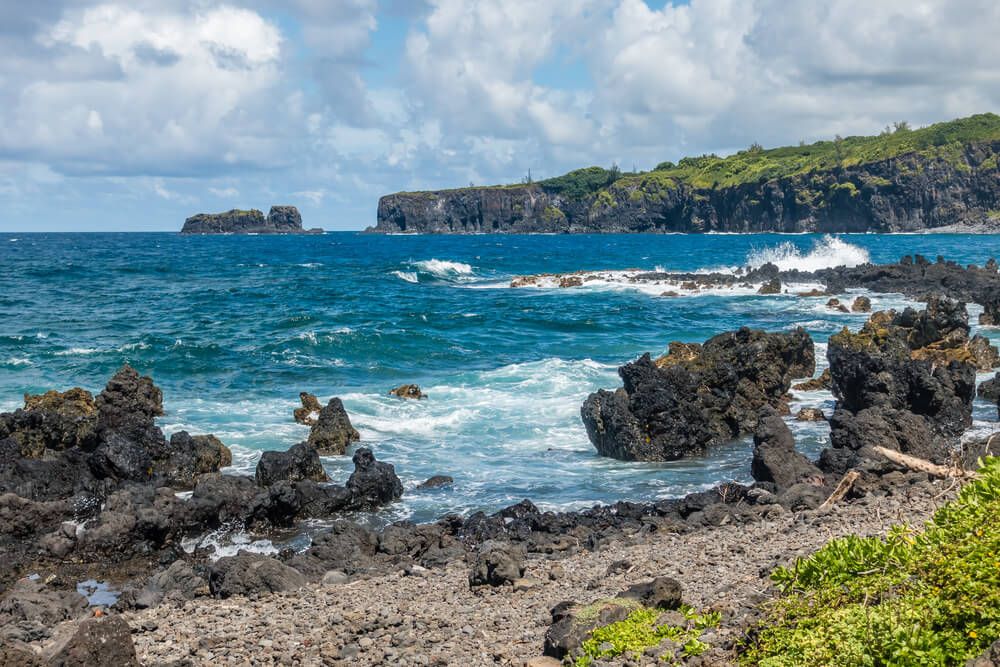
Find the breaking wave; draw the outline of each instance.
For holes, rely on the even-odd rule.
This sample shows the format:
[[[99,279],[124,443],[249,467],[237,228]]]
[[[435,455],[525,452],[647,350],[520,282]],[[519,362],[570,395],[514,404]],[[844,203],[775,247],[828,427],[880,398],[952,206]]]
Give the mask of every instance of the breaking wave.
[[[812,249],[805,253],[791,242],[784,242],[776,246],[751,251],[747,256],[746,264],[754,269],[771,262],[783,271],[795,270],[811,271],[842,266],[851,267],[870,262],[870,255],[866,249],[849,243],[840,238],[827,235],[816,241]]]

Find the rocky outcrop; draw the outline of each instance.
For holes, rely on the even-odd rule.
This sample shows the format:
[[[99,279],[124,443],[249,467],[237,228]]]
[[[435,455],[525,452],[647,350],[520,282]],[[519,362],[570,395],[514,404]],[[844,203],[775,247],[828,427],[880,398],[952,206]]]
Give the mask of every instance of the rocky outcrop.
[[[318,482],[327,482],[329,478],[323,467],[316,449],[306,442],[302,442],[295,445],[285,452],[273,451],[267,451],[262,454],[255,471],[255,477],[258,484],[262,486],[270,486],[279,481],[293,481],[310,480]]]
[[[802,174],[791,168],[786,176],[755,178],[741,183],[740,172],[713,177],[710,169],[699,179],[671,166],[650,172],[625,175],[617,180],[609,173],[605,182],[585,181],[586,170],[533,184],[400,193],[384,196],[379,200],[377,224],[367,231],[385,233],[521,233],[738,232],[899,232],[956,228],[990,230],[1000,228],[993,212],[1000,209],[1000,180],[997,167],[1000,144],[993,133],[990,138],[953,145],[950,139],[928,137],[928,149],[878,160],[811,169]],[[699,170],[707,158],[686,158],[691,169]],[[568,179],[580,180],[580,188],[565,188]],[[983,115],[995,124],[996,116]]]
[[[523,546],[491,541],[487,541],[469,556],[470,563],[469,582],[470,586],[480,586],[485,585],[500,586],[506,583],[512,583],[523,576],[525,571],[525,550]]]
[[[751,470],[754,479],[760,482],[772,482],[780,493],[801,482],[810,482],[822,485],[824,480],[824,474],[804,456],[796,451],[793,435],[781,417],[772,410],[767,410],[762,413],[754,435],[754,446]]]
[[[926,309],[919,312],[909,308],[899,314],[893,311],[875,313],[857,334],[846,330],[829,338],[828,355],[837,407],[830,420],[832,445],[857,451],[875,445],[893,448],[928,460],[942,461],[946,459],[958,436],[971,425],[972,401],[974,396],[976,365],[969,348],[967,316],[964,304],[939,296],[931,296]]]
[[[256,209],[246,210],[233,209],[227,212],[215,214],[198,214],[185,220],[181,233],[191,235],[218,234],[319,234],[324,232],[318,228],[307,230],[303,229],[301,215],[295,206],[272,206],[266,218],[262,212]]]
[[[602,390],[589,396],[580,412],[591,441],[602,455],[625,460],[669,460],[703,452],[707,447],[729,441],[755,429],[759,410],[765,406],[787,410],[784,400],[793,378],[811,376],[815,369],[814,346],[808,334],[800,328],[792,333],[770,333],[744,328],[737,331],[716,336],[701,346],[671,344],[670,354],[653,361],[648,354],[618,369],[625,386],[613,392]]]
[[[225,598],[236,595],[247,596],[294,590],[305,585],[306,580],[302,573],[273,557],[242,551],[235,556],[221,558],[211,567],[209,581],[211,593],[215,596]]]
[[[308,438],[308,443],[312,446],[322,455],[340,455],[344,454],[349,444],[360,440],[360,434],[353,426],[341,400],[335,397],[330,400],[326,406],[322,408]]]
[[[409,399],[422,399],[427,398],[418,385],[414,384],[404,384],[389,391],[389,395],[395,396],[400,398]]]

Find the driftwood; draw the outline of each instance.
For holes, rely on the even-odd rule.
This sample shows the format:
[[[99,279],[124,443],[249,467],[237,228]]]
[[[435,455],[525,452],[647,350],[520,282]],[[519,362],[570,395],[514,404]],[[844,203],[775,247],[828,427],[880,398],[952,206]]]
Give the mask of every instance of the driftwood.
[[[831,495],[820,505],[819,510],[824,510],[838,502],[844,498],[860,475],[859,471],[851,470],[844,475]]]
[[[968,472],[959,467],[951,467],[937,464],[893,450],[876,445],[873,450],[890,461],[912,470],[927,473],[932,476],[944,478],[955,477],[975,476],[975,473]]]

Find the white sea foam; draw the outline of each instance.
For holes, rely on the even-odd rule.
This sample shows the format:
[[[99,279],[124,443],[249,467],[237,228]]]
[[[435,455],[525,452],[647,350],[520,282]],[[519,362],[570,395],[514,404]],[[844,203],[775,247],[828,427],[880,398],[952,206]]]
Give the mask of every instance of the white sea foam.
[[[213,550],[209,558],[214,561],[224,557],[237,555],[241,551],[263,554],[274,554],[279,552],[277,548],[269,539],[253,539],[243,530],[228,528],[221,528],[217,530],[196,538],[188,538],[182,541],[181,545],[186,553],[191,553],[200,548],[207,548]]]
[[[414,283],[419,283],[419,278],[415,272],[408,272],[396,270],[391,273],[405,282]]]
[[[460,276],[469,276],[473,274],[473,267],[465,263],[453,261],[434,259],[419,261],[412,263],[413,268],[441,279],[449,279]]]
[[[810,252],[804,253],[793,243],[785,242],[776,246],[752,250],[746,258],[746,265],[757,268],[767,263],[775,264],[782,271],[792,270],[811,271],[842,266],[853,267],[870,262],[870,255],[866,249],[849,243],[838,237],[827,235],[816,241]]]
[[[8,366],[25,366],[32,365],[32,361],[30,359],[23,357],[10,357],[3,363]]]
[[[99,352],[99,350],[95,348],[89,348],[75,347],[64,350],[53,352],[54,356],[84,356],[94,354]]]

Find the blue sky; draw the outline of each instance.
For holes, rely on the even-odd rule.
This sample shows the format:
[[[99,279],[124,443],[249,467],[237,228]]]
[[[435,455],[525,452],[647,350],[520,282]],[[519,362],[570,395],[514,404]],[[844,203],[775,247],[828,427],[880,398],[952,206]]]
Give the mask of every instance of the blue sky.
[[[876,131],[898,119],[917,125],[1000,108],[1000,4],[984,0],[786,2],[782,0],[558,0],[39,0],[0,3],[0,231],[175,230],[193,213],[291,203],[301,208],[307,226],[357,230],[374,223],[378,196],[393,191],[519,181],[528,171],[537,179],[591,164],[649,168],[663,160],[707,152],[728,153],[755,142],[772,145]]]

